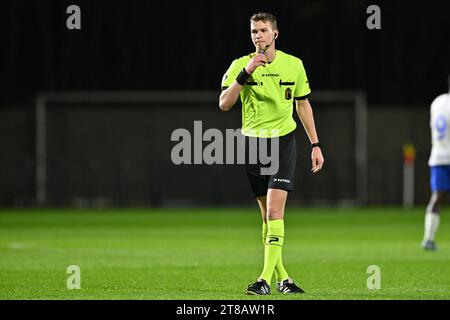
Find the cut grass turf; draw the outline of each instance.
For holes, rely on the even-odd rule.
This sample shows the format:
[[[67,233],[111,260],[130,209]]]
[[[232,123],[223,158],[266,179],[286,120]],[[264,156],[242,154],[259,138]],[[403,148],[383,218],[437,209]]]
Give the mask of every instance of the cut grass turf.
[[[255,209],[179,209],[56,210],[0,210],[0,299],[168,299],[172,300],[193,299],[259,300],[276,299],[450,299],[450,224],[443,220],[437,236],[438,252],[425,252],[419,247],[423,232],[423,209],[405,211],[395,208],[349,209],[288,209],[286,216],[286,237],[283,252],[284,263],[289,273],[307,293],[302,295],[284,295],[277,293],[273,282],[271,296],[247,296],[243,294],[247,285],[256,280],[262,270],[263,256],[260,213]],[[70,275],[65,272],[69,265],[78,265],[81,270],[81,290],[68,290],[65,283]],[[375,264],[381,268],[381,290],[367,289],[367,267]]]

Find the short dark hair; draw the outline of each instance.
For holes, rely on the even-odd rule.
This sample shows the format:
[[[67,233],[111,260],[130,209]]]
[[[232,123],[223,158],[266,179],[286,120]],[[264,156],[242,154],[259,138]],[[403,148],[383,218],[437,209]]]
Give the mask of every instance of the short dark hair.
[[[269,13],[263,12],[260,12],[253,14],[250,19],[250,22],[262,21],[265,22],[269,21],[272,25],[273,29],[277,30],[277,19],[275,15]]]

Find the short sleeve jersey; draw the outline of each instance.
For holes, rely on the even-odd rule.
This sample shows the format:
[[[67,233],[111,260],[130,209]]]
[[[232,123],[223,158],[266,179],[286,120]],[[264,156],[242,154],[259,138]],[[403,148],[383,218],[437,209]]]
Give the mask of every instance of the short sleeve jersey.
[[[296,123],[293,117],[293,99],[305,99],[311,93],[305,69],[301,60],[293,56],[277,50],[275,59],[271,63],[259,67],[255,70],[241,90],[240,95],[242,106],[242,134],[247,136],[258,137],[270,137],[283,136],[293,131],[296,127]],[[232,85],[238,75],[256,53],[251,54],[234,60],[222,79],[222,89]]]
[[[430,166],[445,165],[450,165],[450,94],[442,94],[433,101],[430,108],[430,127],[431,131],[432,147],[429,163]]]

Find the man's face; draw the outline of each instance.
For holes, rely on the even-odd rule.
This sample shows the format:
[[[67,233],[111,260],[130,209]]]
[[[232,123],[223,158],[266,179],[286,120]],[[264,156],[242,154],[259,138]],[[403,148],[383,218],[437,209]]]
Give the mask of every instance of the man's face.
[[[251,35],[252,41],[255,46],[257,50],[264,50],[267,45],[272,45],[275,36],[272,24],[268,21],[251,21]]]

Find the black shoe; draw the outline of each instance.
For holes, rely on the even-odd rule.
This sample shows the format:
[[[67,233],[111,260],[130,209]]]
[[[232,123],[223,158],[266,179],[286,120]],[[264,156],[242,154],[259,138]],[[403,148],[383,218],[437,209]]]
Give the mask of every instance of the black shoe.
[[[281,282],[277,282],[277,288],[278,292],[280,292],[284,294],[293,293],[305,293],[305,291],[296,285],[292,279],[289,278]]]
[[[255,283],[248,285],[246,292],[247,295],[269,295],[270,293],[270,288],[266,281],[262,279],[258,279]]]
[[[422,247],[424,250],[431,251],[435,251],[437,248],[436,243],[434,241],[428,240],[424,240],[422,243]]]

